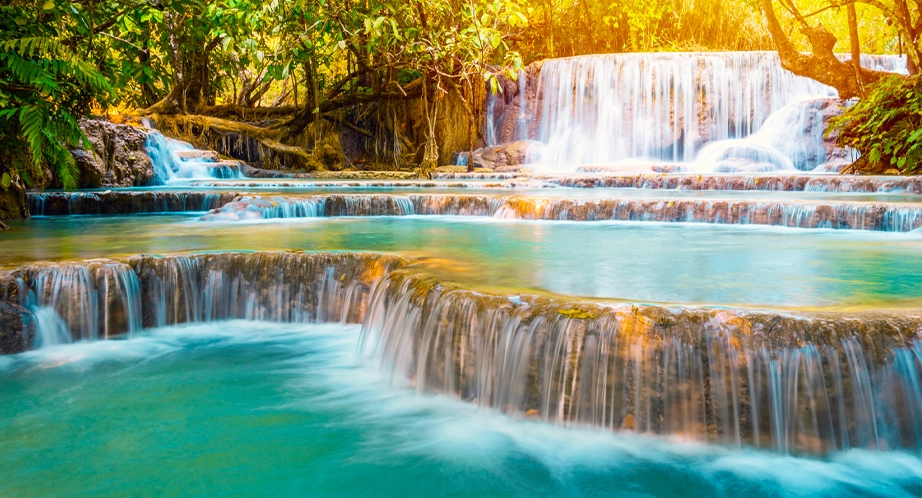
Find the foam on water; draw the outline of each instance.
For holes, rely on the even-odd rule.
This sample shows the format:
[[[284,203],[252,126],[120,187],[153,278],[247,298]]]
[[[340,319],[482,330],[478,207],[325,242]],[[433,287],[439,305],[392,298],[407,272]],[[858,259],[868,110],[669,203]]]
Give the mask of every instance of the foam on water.
[[[242,179],[246,178],[237,166],[217,163],[215,159],[210,157],[204,157],[184,156],[183,153],[192,153],[197,151],[190,143],[166,137],[157,131],[149,129],[147,143],[147,152],[154,166],[154,178],[152,182],[155,185],[169,185],[187,183],[193,180],[222,179]]]
[[[563,429],[528,420],[517,420],[442,396],[421,396],[397,386],[355,355],[359,326],[231,322],[162,328],[128,340],[58,346],[11,357],[0,363],[0,415],[13,408],[27,424],[0,428],[0,490],[10,494],[68,489],[76,493],[111,495],[153,492],[190,493],[206,482],[211,493],[234,490],[249,495],[297,494],[407,496],[515,495],[528,496],[635,493],[647,496],[687,495],[814,496],[915,496],[922,488],[922,463],[917,455],[901,452],[850,451],[817,458],[783,456],[756,450],[690,443],[644,435],[614,434],[580,428]],[[180,426],[165,417],[180,416],[190,408],[181,406],[193,372],[197,387],[214,402],[202,403]],[[51,430],[80,422],[82,430],[69,436],[77,446],[69,458],[67,451],[41,451],[58,439]],[[49,396],[40,404],[23,405],[15,390],[25,388],[32,393],[66,388],[67,397]],[[126,399],[124,389],[137,379],[141,407],[157,406],[155,413],[130,413],[135,399]],[[98,454],[78,465],[71,458],[81,458],[87,446]],[[80,407],[92,398],[95,417],[87,418]],[[22,473],[9,463],[29,460],[30,473]],[[222,464],[210,463],[230,451],[235,455]],[[149,472],[154,462],[164,462],[155,475]],[[119,459],[126,451],[136,452],[133,459]],[[160,425],[178,432],[157,432]],[[26,437],[31,445],[16,445]],[[227,464],[239,470],[227,473]]]
[[[744,171],[812,170],[831,158],[823,147],[824,120],[831,112],[818,112],[828,107],[837,95],[834,89],[784,70],[775,52],[732,52],[728,53],[675,53],[591,55],[545,61],[540,70],[535,112],[526,112],[525,91],[520,89],[516,139],[538,139],[547,146],[539,166],[554,171],[572,171],[582,165],[611,165],[630,158],[651,158],[654,162],[691,163],[699,156],[710,161],[696,170],[725,172]],[[906,58],[894,56],[862,56],[862,65],[893,72],[906,73]],[[536,119],[537,136],[521,136],[530,126],[523,119]],[[488,112],[487,131],[495,129],[494,112]],[[701,151],[711,143],[720,150]],[[495,105],[496,96],[488,98],[487,106]],[[727,140],[736,140],[719,147],[715,145]]]

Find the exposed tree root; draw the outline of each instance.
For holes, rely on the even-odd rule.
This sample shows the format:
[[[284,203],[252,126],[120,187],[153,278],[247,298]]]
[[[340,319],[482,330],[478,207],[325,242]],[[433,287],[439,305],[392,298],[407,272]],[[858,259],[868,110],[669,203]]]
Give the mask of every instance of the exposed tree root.
[[[280,128],[264,127],[210,116],[178,114],[180,115],[155,115],[154,119],[161,125],[169,129],[174,134],[195,143],[216,149],[225,154],[240,157],[235,154],[226,154],[233,149],[245,154],[244,160],[252,161],[256,159],[265,166],[269,166],[280,169],[301,169],[310,171],[326,169],[323,163],[316,158],[312,151],[295,145],[288,145],[280,142],[283,132]]]
[[[841,61],[834,55],[834,47],[837,42],[837,38],[821,25],[810,27],[801,19],[802,27],[801,31],[809,40],[813,48],[813,54],[803,54],[799,52],[784,30],[775,13],[772,0],[761,0],[761,7],[771,35],[776,46],[783,67],[796,74],[810,78],[835,88],[841,98],[846,99],[862,96],[864,87],[894,73],[875,71],[857,66],[851,61]]]

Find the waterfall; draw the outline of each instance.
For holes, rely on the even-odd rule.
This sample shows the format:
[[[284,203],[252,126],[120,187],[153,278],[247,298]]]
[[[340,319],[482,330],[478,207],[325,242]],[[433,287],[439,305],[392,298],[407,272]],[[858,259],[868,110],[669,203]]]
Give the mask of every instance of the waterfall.
[[[331,321],[361,324],[370,294],[379,280],[391,269],[402,263],[402,259],[387,256],[340,254],[262,253],[256,254],[227,253],[169,257],[135,256],[128,263],[106,260],[95,260],[79,263],[30,266],[0,273],[0,294],[30,309],[36,317],[37,327],[34,348],[83,340],[105,339],[137,333],[143,328],[237,318],[286,322]]]
[[[918,177],[858,177],[850,175],[846,176],[773,174],[767,175],[668,175],[649,173],[639,174],[614,174],[590,176],[561,176],[557,175],[537,176],[535,181],[542,181],[548,186],[559,186],[573,188],[632,188],[637,189],[705,191],[734,190],[788,191],[827,192],[853,192],[858,193],[881,192],[902,192],[912,194],[922,193],[922,180]]]
[[[35,349],[56,345],[72,343],[72,339],[70,331],[67,325],[57,312],[53,308],[49,307],[36,306],[31,309],[35,317],[35,322],[36,332],[34,342],[32,346]]]
[[[111,190],[102,192],[27,192],[26,196],[32,216],[93,215],[118,215],[148,213],[208,211],[218,208],[234,200],[237,196],[233,193],[183,192],[168,191],[127,191]]]
[[[788,106],[809,99],[820,99],[818,103],[804,104],[778,119],[781,131],[796,134],[804,150],[762,150],[756,162],[773,165],[772,169],[812,169],[827,161],[818,157],[823,146],[822,127],[812,109],[837,95],[832,88],[784,70],[775,52],[740,52],[736,53],[674,53],[597,55],[548,60],[541,66],[538,88],[540,139],[546,146],[543,165],[553,170],[572,170],[581,165],[608,164],[633,159],[679,163],[693,163],[704,145],[728,139],[744,139],[770,124],[769,117]],[[868,56],[861,59],[865,65],[899,72],[905,70],[905,59],[894,56]],[[786,143],[784,138],[777,134],[760,138],[773,148]],[[808,111],[802,120],[792,123],[790,113]]]
[[[560,425],[656,434],[697,441],[768,448],[784,453],[822,453],[853,448],[884,450],[922,448],[922,319],[908,314],[803,312],[798,316],[768,311],[601,304],[525,294],[506,296],[477,292],[435,280],[399,257],[370,254],[264,252],[131,257],[127,262],[99,260],[53,265],[37,265],[0,272],[1,295],[32,308],[38,327],[34,347],[131,334],[143,328],[231,319],[301,322],[362,323],[358,352],[375,360],[396,383],[413,386],[420,393],[442,393],[490,409]]]
[[[820,228],[908,232],[922,227],[922,205],[845,201],[841,202],[713,199],[571,199],[560,197],[503,197],[476,195],[433,194],[389,195],[383,194],[361,195],[335,194],[302,198],[270,198],[248,197],[229,203],[201,219],[209,221],[232,221],[280,218],[305,218],[347,216],[398,216],[421,215],[494,217],[500,219],[576,221],[643,221],[764,225],[797,228]]]
[[[220,161],[217,155],[209,151],[196,150],[190,143],[166,137],[155,130],[148,130],[147,152],[154,166],[154,175],[153,184],[158,185],[170,184],[192,179],[236,179],[247,178],[239,169],[239,163],[229,163]]]
[[[377,360],[396,382],[413,386],[418,392],[446,394],[480,406],[558,424],[667,435],[689,440],[769,448],[785,453],[821,453],[852,448],[889,449],[922,447],[922,344],[918,340],[918,324],[912,319],[828,321],[828,317],[798,319],[776,315],[715,310],[648,308],[571,303],[535,296],[494,296],[451,287],[403,272],[395,272],[378,287],[363,327],[360,352]]]
[[[84,263],[39,266],[16,270],[12,273],[18,287],[19,304],[31,310],[36,316],[37,326],[35,347],[84,340],[106,339],[116,335],[135,333],[141,329],[141,318],[140,285],[136,275],[127,264],[111,261],[96,260]]]

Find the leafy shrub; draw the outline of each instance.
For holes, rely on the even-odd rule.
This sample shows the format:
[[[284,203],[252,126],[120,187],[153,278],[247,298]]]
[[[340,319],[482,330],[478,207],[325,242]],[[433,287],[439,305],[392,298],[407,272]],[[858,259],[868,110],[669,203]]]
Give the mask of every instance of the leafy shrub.
[[[0,172],[14,178],[22,178],[26,185],[42,187],[51,181],[45,171],[51,171],[66,189],[78,187],[79,173],[69,150],[85,145],[85,138],[77,122],[80,116],[87,114],[93,102],[106,102],[114,92],[109,82],[94,65],[80,57],[74,43],[67,43],[61,40],[80,40],[79,36],[70,38],[52,26],[51,20],[66,14],[51,2],[41,5],[37,2],[19,2],[15,5],[0,7]]]
[[[922,76],[916,75],[908,78],[893,76],[884,79],[873,86],[867,96],[832,120],[829,130],[838,130],[837,144],[841,147],[850,146],[862,154],[855,164],[854,169],[865,172],[878,173],[896,169],[905,174],[922,173]]]

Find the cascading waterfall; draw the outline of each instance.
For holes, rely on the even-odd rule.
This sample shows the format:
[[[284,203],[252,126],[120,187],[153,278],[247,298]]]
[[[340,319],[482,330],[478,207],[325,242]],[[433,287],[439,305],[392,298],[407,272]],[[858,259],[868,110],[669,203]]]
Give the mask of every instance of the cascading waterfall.
[[[419,392],[444,394],[516,416],[539,418],[550,423],[659,434],[691,440],[770,448],[783,453],[822,453],[853,448],[884,450],[922,448],[922,320],[909,314],[806,314],[795,316],[764,311],[596,304],[529,295],[502,296],[479,293],[438,282],[398,257],[369,254],[314,254],[273,252],[131,257],[127,262],[93,260],[81,263],[30,266],[0,273],[3,297],[31,307],[39,327],[34,347],[129,334],[148,327],[240,318],[284,322],[338,322],[363,324],[358,351],[377,360],[398,384],[412,384]]]
[[[551,423],[666,435],[691,440],[769,448],[786,453],[821,453],[852,448],[887,449],[922,447],[922,346],[917,319],[855,320],[799,319],[767,314],[710,310],[647,308],[570,303],[532,296],[491,296],[439,284],[425,278],[397,271],[378,287],[364,324],[360,351],[378,360],[398,383],[409,383],[422,393],[439,393],[518,416],[535,417]]]
[[[644,221],[764,225],[797,228],[820,228],[908,232],[922,227],[922,205],[861,202],[781,201],[751,200],[697,199],[663,200],[655,199],[571,199],[556,197],[503,197],[475,195],[413,194],[405,196],[380,194],[368,195],[336,194],[303,198],[245,198],[229,203],[201,219],[212,221],[230,221],[284,218],[305,218],[347,216],[398,216],[421,215],[462,216],[487,216],[500,219],[578,221]]]
[[[198,322],[237,318],[283,322],[338,321],[345,323],[360,323],[364,316],[364,304],[370,291],[389,269],[400,262],[399,258],[358,255],[281,253],[231,254],[180,256],[161,258],[145,256],[133,258],[131,263],[141,279],[145,304],[144,326],[162,326],[188,322]]]
[[[302,218],[348,216],[387,216],[438,215],[491,216],[499,210],[503,203],[503,199],[492,196],[467,196],[414,194],[405,196],[379,194],[367,195],[346,195],[334,194],[301,198],[285,198],[281,197],[265,198],[245,197],[239,200],[225,204],[222,208],[207,215],[202,219],[228,221],[282,218]]]
[[[26,196],[32,216],[93,215],[117,215],[149,213],[210,211],[234,200],[238,196],[232,193],[183,192],[165,191],[126,191],[111,190],[100,192],[28,192]]]
[[[544,166],[554,170],[572,170],[581,165],[609,164],[632,159],[686,163],[693,163],[704,145],[724,140],[745,138],[759,131],[773,113],[806,99],[814,101],[789,111],[779,124],[790,127],[792,114],[824,104],[825,100],[837,96],[834,90],[812,80],[794,75],[781,67],[777,54],[770,52],[740,52],[736,53],[675,53],[595,55],[545,61],[540,71],[537,100],[540,108],[536,113],[540,123],[540,139],[547,147],[543,155]],[[824,145],[816,113],[808,112],[799,122],[810,129],[794,129],[802,148],[789,157],[790,150],[762,151],[762,160],[774,155],[768,162],[778,168],[811,170],[828,160],[817,156]],[[861,58],[864,65],[905,73],[905,58],[894,56],[869,56]],[[759,144],[785,144],[784,132],[792,132],[779,127],[776,133],[760,137]],[[778,159],[785,155],[790,162]]]
[[[687,190],[691,191],[742,190],[826,192],[897,192],[913,194],[922,193],[922,180],[918,177],[874,177],[846,175],[795,175],[785,174],[763,175],[670,175],[644,173],[626,175],[616,174],[589,176],[568,176],[550,175],[540,179],[550,186],[559,186],[573,188],[627,188],[661,190]]]
[[[831,151],[827,151],[824,136],[826,129],[825,116],[830,108],[838,107],[838,101],[834,99],[808,99],[790,104],[770,115],[760,129],[746,138],[721,140],[706,146],[698,153],[695,170],[722,173],[782,171],[787,170],[814,170],[825,173],[825,163],[834,158]],[[842,150],[839,159],[844,160],[847,156],[847,151]]]
[[[127,264],[110,261],[91,261],[83,264],[68,264],[31,267],[14,271],[11,276],[16,283],[19,304],[33,311],[36,316],[36,347],[82,340],[106,339],[116,335],[135,333],[141,329],[140,285],[136,275]]]
[[[247,177],[239,170],[239,164],[228,164],[218,161],[217,156],[206,151],[197,150],[189,143],[166,137],[155,130],[149,130],[147,142],[147,152],[154,166],[154,177],[153,184],[158,185],[169,184],[197,179],[241,179]]]
[[[369,294],[384,274],[403,260],[395,257],[371,255],[276,253],[242,254],[229,253],[169,257],[137,256],[126,262],[95,260],[79,263],[31,266],[0,273],[0,296],[30,309],[36,318],[35,348],[84,340],[106,339],[139,332],[142,328],[237,318],[286,322],[333,321],[361,324]]]

